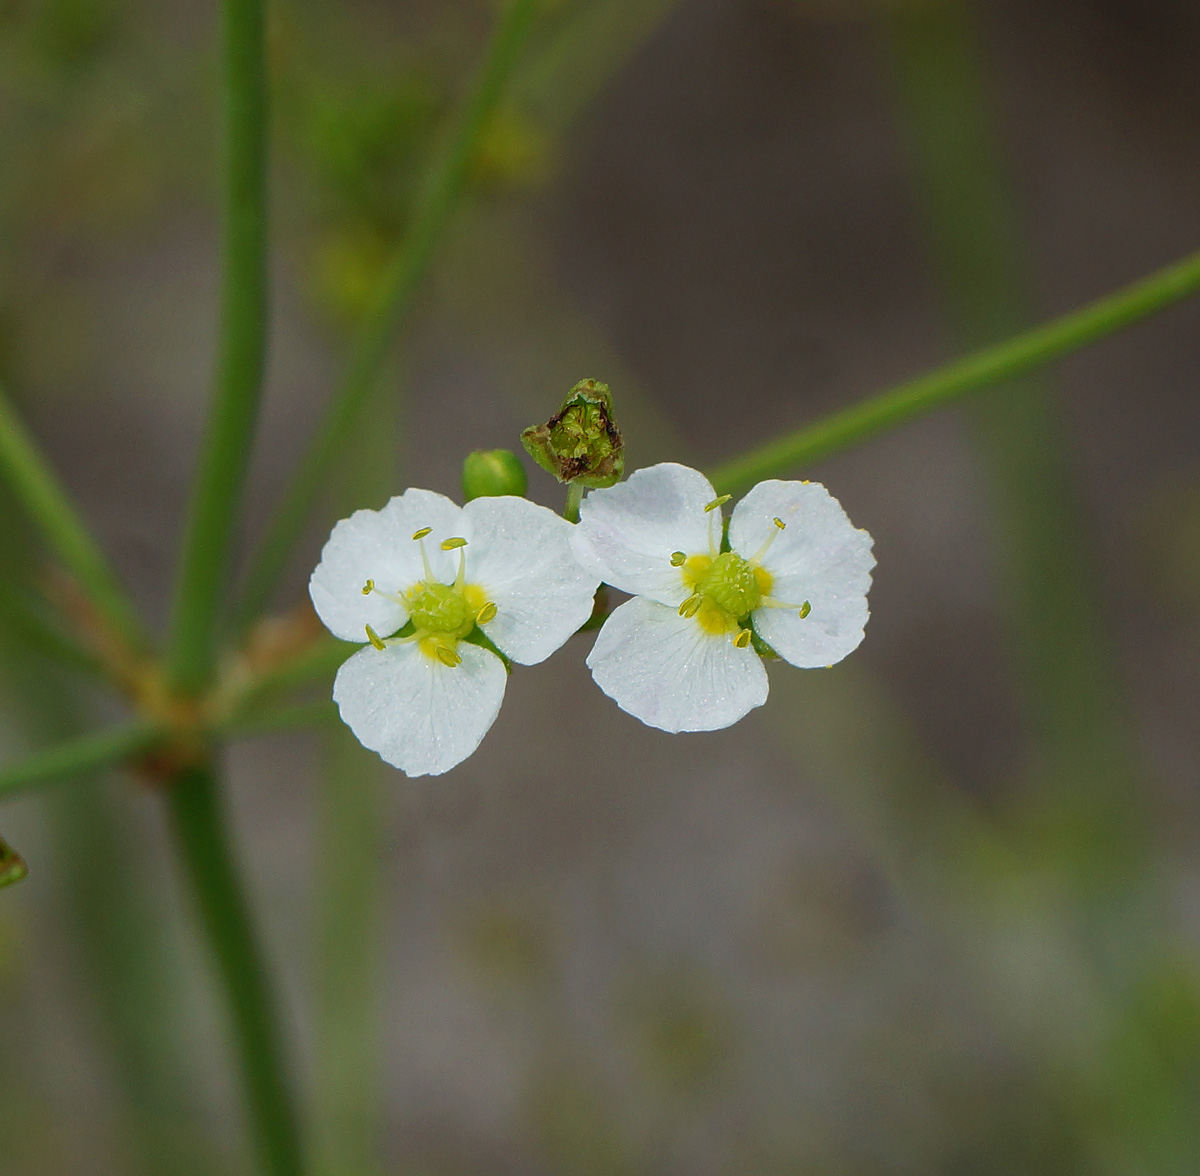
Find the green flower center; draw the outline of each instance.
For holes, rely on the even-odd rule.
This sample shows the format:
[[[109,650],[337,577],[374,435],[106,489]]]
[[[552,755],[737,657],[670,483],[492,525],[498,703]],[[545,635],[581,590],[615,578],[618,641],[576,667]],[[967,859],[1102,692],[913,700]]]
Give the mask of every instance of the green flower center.
[[[448,667],[458,666],[462,660],[457,651],[458,642],[469,635],[476,626],[488,624],[497,614],[497,604],[488,600],[486,591],[479,585],[466,583],[465,538],[453,537],[441,542],[442,550],[459,550],[458,574],[453,584],[448,585],[435,580],[423,545],[421,553],[427,577],[408,591],[395,594],[380,590],[373,579],[368,579],[362,589],[364,595],[376,593],[403,606],[408,611],[413,630],[410,636],[390,638],[391,642],[417,642],[418,649],[427,657]],[[365,625],[367,638],[376,649],[383,651],[387,643],[370,626]],[[415,532],[412,540],[422,543],[432,529],[427,527]]]
[[[740,631],[747,617],[764,602],[771,588],[771,577],[763,567],[733,552],[715,555],[694,555],[685,559],[680,552],[678,564],[683,580],[691,594],[680,607],[681,615],[692,617],[709,633],[718,634]]]
[[[407,595],[406,602],[415,630],[422,633],[444,635],[454,638],[463,638],[475,627],[475,612],[471,610],[463,592],[454,586],[425,581],[420,583]]]
[[[754,567],[744,558],[733,552],[727,552],[717,556],[695,582],[695,591],[727,612],[734,618],[741,619],[758,607],[762,598],[762,588]]]

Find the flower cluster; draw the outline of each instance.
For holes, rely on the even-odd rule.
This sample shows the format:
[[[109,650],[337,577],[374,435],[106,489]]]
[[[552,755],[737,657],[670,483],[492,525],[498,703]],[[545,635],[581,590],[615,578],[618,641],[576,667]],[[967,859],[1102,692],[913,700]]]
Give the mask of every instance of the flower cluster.
[[[378,511],[362,510],[336,524],[309,585],[316,613],[336,637],[363,645],[339,670],[333,690],[341,715],[362,743],[411,776],[443,773],[473,753],[499,713],[511,661],[529,666],[545,660],[588,620],[601,582],[632,595],[607,618],[586,661],[596,682],[620,707],[649,725],[671,732],[713,730],[731,725],[768,698],[763,658],[777,656],[799,667],[828,666],[844,657],[862,641],[873,560],[869,534],[855,528],[824,487],[810,482],[764,481],[738,503],[725,527],[721,498],[702,474],[681,464],[665,463],[635,472],[626,482],[594,490],[584,499],[577,526],[520,496],[478,497],[462,507],[434,492],[411,488]]]

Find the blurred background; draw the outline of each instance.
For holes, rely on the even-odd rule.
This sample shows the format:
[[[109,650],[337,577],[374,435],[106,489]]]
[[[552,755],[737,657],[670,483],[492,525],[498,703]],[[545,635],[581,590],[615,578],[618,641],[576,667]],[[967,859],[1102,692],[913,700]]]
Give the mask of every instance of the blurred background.
[[[477,755],[443,778],[406,780],[332,726],[241,741],[228,759],[238,840],[282,999],[320,1175],[1097,1176],[1200,1171],[1200,306],[1190,302],[1075,356],[1026,386],[992,392],[797,475],[823,480],[877,544],[871,620],[861,651],[829,672],[772,667],[770,702],[728,732],[672,737],[639,725],[594,689],[583,663],[590,636],[510,680],[506,707]],[[416,484],[454,495],[466,451],[509,445],[587,375],[611,384],[632,468],[668,457],[705,467],[978,345],[1073,308],[1196,248],[1200,184],[1200,10],[1189,0],[556,0],[542,15],[374,403],[274,606],[294,608],[332,520]],[[212,365],[217,281],[215,4],[137,0],[0,0],[0,373],[149,615],[161,624]],[[30,880],[0,896],[0,1167],[7,1176],[249,1172],[223,1022],[150,788],[123,777],[75,783],[4,805],[2,830],[31,864]],[[483,0],[284,0],[271,6],[275,336],[245,543],[249,550],[337,375],[347,342],[407,226],[406,211],[484,47],[496,8]],[[13,595],[42,592],[47,574],[11,500],[0,502],[0,755],[4,760],[115,716],[27,637]],[[530,496],[560,509],[562,489],[530,464]]]

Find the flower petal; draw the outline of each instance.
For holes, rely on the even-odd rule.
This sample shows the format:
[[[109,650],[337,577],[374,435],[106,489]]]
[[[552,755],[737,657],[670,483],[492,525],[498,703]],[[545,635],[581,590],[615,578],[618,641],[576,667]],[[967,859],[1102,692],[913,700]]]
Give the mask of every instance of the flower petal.
[[[796,608],[759,608],[751,615],[757,632],[783,659],[803,668],[825,667],[842,659],[860,643],[869,614],[867,598],[874,561],[870,534],[855,528],[836,499],[817,483],[772,480],[758,483],[736,507],[731,520],[729,534],[731,548],[747,558],[753,557],[774,531],[775,537],[760,563],[772,577],[771,597],[798,607],[807,601],[811,609],[802,620]],[[787,525],[781,533],[774,524],[775,517]]]
[[[637,596],[618,607],[606,621],[586,662],[598,686],[627,712],[647,724],[669,732],[714,730],[727,727],[767,700],[768,679],[760,658],[751,648],[738,649],[728,636],[710,636],[694,619],[680,617],[675,609]]]
[[[467,550],[467,581],[481,586],[496,606],[495,618],[479,627],[509,657],[522,664],[536,664],[555,652],[591,615],[599,579],[582,568],[571,551],[570,536],[574,526],[548,509],[520,497],[478,497],[463,507],[473,535]]]
[[[392,498],[381,511],[362,509],[335,525],[308,586],[317,613],[330,632],[343,640],[365,642],[367,624],[383,638],[397,631],[409,618],[403,605],[379,593],[398,594],[425,577],[420,545],[411,538],[414,532],[427,526],[434,528],[424,545],[438,579],[452,582],[457,561],[440,549],[441,539],[462,533],[462,510],[445,496],[421,489],[408,489],[403,495]],[[363,586],[372,579],[381,592],[363,594]]]
[[[442,774],[472,754],[494,722],[504,696],[507,674],[502,662],[493,652],[461,641],[456,648],[462,664],[450,668],[422,653],[417,642],[396,642],[381,651],[369,645],[347,660],[336,675],[333,694],[342,718],[362,744],[410,776]]]
[[[703,510],[716,496],[713,487],[701,472],[675,463],[662,463],[636,471],[629,479],[610,488],[591,491],[582,503],[580,521],[572,535],[572,547],[578,560],[586,569],[620,590],[676,606],[689,594],[680,573],[669,561],[676,550],[690,555],[710,552],[710,515]]]

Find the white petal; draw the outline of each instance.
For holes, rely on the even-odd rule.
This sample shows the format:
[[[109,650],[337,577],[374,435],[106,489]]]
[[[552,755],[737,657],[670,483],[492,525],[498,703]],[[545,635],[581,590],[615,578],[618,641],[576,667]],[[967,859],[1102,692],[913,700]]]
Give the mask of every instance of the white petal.
[[[866,532],[855,528],[838,502],[820,484],[775,480],[758,483],[734,509],[729,534],[732,549],[750,559],[774,531],[776,536],[761,562],[772,578],[771,597],[798,606],[809,601],[810,611],[803,620],[794,609],[760,608],[752,614],[756,630],[785,660],[804,668],[828,666],[842,659],[860,644],[869,614],[866,598],[875,561],[871,552],[872,540]],[[777,517],[787,525],[780,533],[772,520]]]
[[[410,776],[442,774],[468,757],[478,746],[499,712],[508,676],[502,662],[492,652],[462,641],[456,646],[462,664],[449,668],[423,654],[415,642],[390,644],[383,652],[369,645],[345,662],[335,678],[333,696],[342,718],[362,744]]]
[[[386,637],[398,630],[408,619],[406,608],[378,593],[362,594],[367,580],[373,580],[382,593],[398,594],[425,577],[419,544],[412,539],[413,532],[430,525],[435,530],[424,542],[437,578],[452,581],[457,562],[439,547],[441,539],[462,533],[462,511],[448,498],[426,490],[408,489],[403,495],[392,498],[382,510],[360,510],[335,525],[308,586],[317,614],[332,633],[345,641],[366,641],[365,625],[370,625],[377,634]]]
[[[617,608],[606,621],[587,660],[597,685],[625,711],[649,725],[670,732],[714,730],[729,726],[766,701],[769,681],[760,659],[752,648],[737,649],[729,636],[717,637],[707,634],[695,620],[681,617],[675,609],[638,596]]]
[[[672,553],[707,554],[710,549],[710,520],[720,544],[720,516],[703,510],[717,495],[706,477],[694,469],[673,463],[663,463],[636,471],[628,480],[609,488],[590,491],[582,503],[580,521],[572,535],[572,548],[583,566],[608,583],[628,593],[646,596],[668,605],[678,606],[689,593],[680,573],[670,562]]]
[[[497,608],[495,617],[480,628],[509,657],[522,664],[537,664],[559,648],[591,615],[599,578],[585,571],[574,557],[569,541],[574,526],[548,509],[521,497],[478,497],[465,506],[463,513],[469,520],[473,536],[467,549],[467,583],[480,585]]]

